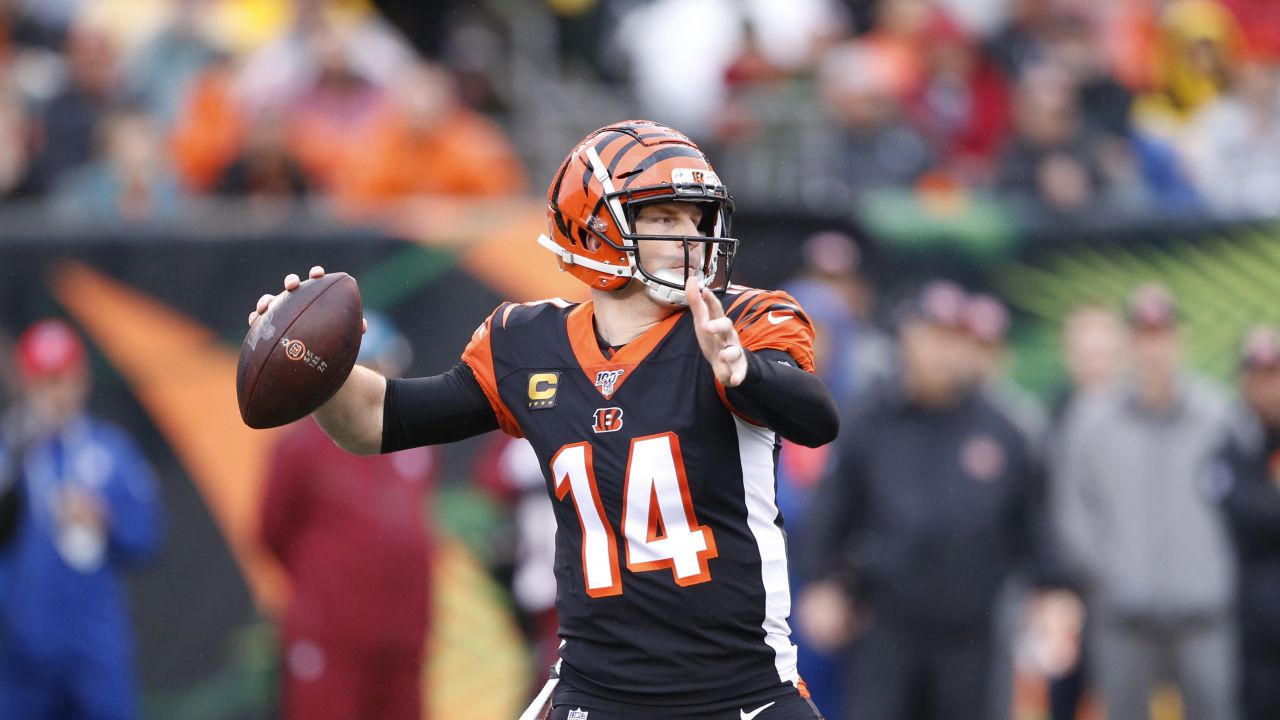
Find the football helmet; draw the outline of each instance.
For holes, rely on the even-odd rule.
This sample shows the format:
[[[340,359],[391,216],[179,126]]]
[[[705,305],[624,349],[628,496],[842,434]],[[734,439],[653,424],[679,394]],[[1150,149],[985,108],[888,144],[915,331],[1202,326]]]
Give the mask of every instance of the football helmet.
[[[627,286],[633,278],[645,284],[653,298],[672,304],[685,304],[684,283],[692,268],[697,268],[701,288],[719,280],[716,290],[727,288],[738,241],[729,236],[733,207],[732,198],[699,148],[687,136],[665,125],[645,120],[632,120],[612,124],[592,132],[571,151],[558,170],[548,190],[547,233],[539,237],[539,243],[556,254],[561,268],[595,289],[615,291]],[[688,201],[704,204],[699,236],[640,235],[634,231],[638,208],[649,202]],[[673,273],[652,273],[640,266],[640,242],[647,240],[683,240],[687,262],[684,279]],[[701,258],[688,258],[692,243],[701,243]]]

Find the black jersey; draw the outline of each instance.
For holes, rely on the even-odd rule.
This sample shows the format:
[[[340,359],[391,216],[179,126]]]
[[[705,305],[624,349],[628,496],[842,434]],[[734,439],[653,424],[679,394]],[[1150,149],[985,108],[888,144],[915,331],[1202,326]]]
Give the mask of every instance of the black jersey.
[[[681,310],[608,357],[596,339],[591,302],[573,305],[558,301],[501,305],[477,331],[463,355],[507,433],[528,438],[539,457],[557,517],[556,552],[562,676],[577,687],[606,697],[657,704],[699,703],[740,696],[744,690],[796,682],[796,650],[789,637],[790,599],[784,531],[775,496],[776,434],[733,410],[699,347],[690,311]],[[813,327],[796,302],[786,294],[735,287],[719,297],[745,348],[786,350],[804,370],[813,371]]]

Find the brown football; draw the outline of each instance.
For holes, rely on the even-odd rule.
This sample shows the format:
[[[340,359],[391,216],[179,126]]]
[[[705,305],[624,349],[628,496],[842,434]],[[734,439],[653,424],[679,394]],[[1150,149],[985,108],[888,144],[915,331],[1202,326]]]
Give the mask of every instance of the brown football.
[[[304,281],[254,323],[243,342],[238,361],[236,388],[242,420],[250,427],[262,429],[284,425],[306,416],[332,397],[346,380],[354,365],[361,344],[362,306],[357,282],[345,273],[337,272]]]

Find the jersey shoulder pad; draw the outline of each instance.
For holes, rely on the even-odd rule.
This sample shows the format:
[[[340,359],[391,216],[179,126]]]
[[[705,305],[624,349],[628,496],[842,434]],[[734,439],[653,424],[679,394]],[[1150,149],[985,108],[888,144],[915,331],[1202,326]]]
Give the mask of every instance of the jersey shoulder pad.
[[[726,296],[726,315],[731,319],[744,347],[751,350],[772,349],[782,350],[792,355],[803,369],[813,372],[813,349],[814,329],[811,321],[798,302],[789,294],[781,291],[756,289],[733,286]]]
[[[572,304],[560,298],[551,298],[542,300],[522,303],[508,302],[499,306],[490,317],[491,329],[508,330],[545,321],[549,318],[562,318],[568,310],[572,308]]]

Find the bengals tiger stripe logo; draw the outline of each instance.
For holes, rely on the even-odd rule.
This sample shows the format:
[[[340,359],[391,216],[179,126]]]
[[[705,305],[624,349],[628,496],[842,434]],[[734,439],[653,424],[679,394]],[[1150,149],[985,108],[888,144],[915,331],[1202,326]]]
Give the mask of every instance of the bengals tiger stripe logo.
[[[619,430],[623,425],[622,417],[624,411],[618,407],[598,408],[594,414],[593,432],[598,433],[613,432]]]

